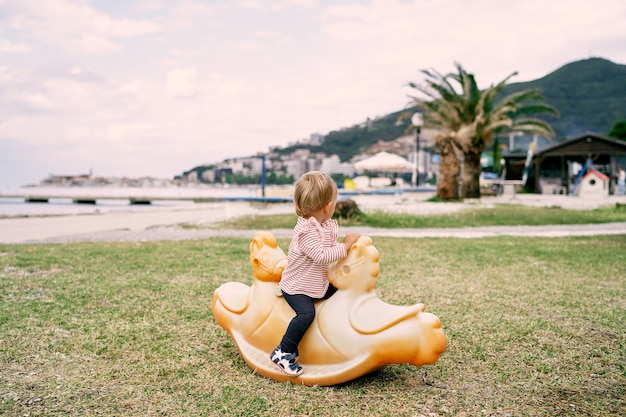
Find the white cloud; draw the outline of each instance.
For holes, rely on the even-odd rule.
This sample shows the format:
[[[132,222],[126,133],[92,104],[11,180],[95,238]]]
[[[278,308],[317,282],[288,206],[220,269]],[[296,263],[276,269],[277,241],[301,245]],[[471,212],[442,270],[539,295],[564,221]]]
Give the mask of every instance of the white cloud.
[[[179,98],[187,98],[192,97],[198,93],[198,72],[196,68],[178,68],[169,72],[167,76],[167,85],[166,87],[168,95]]]
[[[23,43],[16,43],[9,41],[5,39],[0,39],[0,53],[24,53],[29,52],[30,49],[29,46]]]
[[[146,0],[142,1],[138,1],[135,7],[138,10],[144,12],[156,12],[164,10],[166,6],[164,2],[159,0]]]
[[[184,28],[194,26],[195,22],[202,20],[206,22],[207,19],[212,19],[215,15],[216,7],[199,1],[184,0],[171,8],[170,12],[173,25],[178,28]]]
[[[22,93],[17,93],[12,96],[13,100],[19,103],[22,103],[31,108],[35,110],[50,110],[54,108],[55,104],[53,100],[48,96],[40,92],[26,92]]]
[[[105,53],[119,50],[119,46],[111,39],[134,37],[159,32],[159,26],[151,21],[143,19],[115,19],[81,2],[75,2],[68,0],[48,0],[44,2],[32,0],[6,0],[10,28],[17,32],[24,32],[38,41],[47,44],[52,44],[63,47],[67,50],[76,53]]]
[[[238,2],[238,6],[244,9],[263,10],[283,11],[283,10],[291,8],[297,8],[301,7],[308,8],[314,7],[318,4],[318,0],[244,0]]]
[[[106,137],[111,141],[121,141],[122,145],[122,149],[128,150],[133,148],[132,144],[136,142],[135,138],[139,137],[143,137],[154,131],[155,127],[153,124],[147,123],[123,123],[109,126],[106,133]]]
[[[284,145],[314,132],[325,133],[403,108],[407,101],[405,83],[421,79],[420,69],[434,68],[442,72],[452,71],[455,60],[475,74],[480,85],[496,82],[518,69],[521,74],[512,81],[525,81],[543,76],[566,63],[596,54],[622,64],[626,63],[625,36],[626,5],[620,0],[525,2],[502,3],[495,0],[443,0],[437,2],[386,0],[328,2],[273,0],[222,2],[143,0],[1,0],[0,31],[0,181],[34,175],[57,173],[86,172],[91,165],[99,174],[172,176],[196,165],[266,150],[269,146]]]
[[[0,83],[3,84],[8,84],[13,79],[13,75],[10,70],[6,67],[4,66],[0,66]]]
[[[167,52],[171,55],[171,56],[176,57],[199,58],[200,58],[206,55],[206,53],[202,51],[196,50],[171,50]]]

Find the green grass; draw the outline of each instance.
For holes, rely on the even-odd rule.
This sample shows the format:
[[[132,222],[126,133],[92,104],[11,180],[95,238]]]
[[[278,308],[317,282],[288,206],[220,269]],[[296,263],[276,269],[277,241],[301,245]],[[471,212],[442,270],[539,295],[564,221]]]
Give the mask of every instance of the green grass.
[[[626,222],[626,208],[622,206],[617,207],[601,208],[593,210],[575,210],[552,207],[534,207],[519,205],[507,205],[503,204],[488,208],[467,208],[455,213],[439,215],[416,215],[393,213],[378,210],[364,213],[357,219],[340,221],[341,226],[364,226],[386,228],[456,228],[463,227],[531,225],[576,224],[604,223],[615,222]],[[292,228],[296,220],[295,214],[266,216],[249,216],[210,226],[212,227],[255,230],[262,229]]]
[[[348,383],[332,387],[307,387],[278,383],[257,375],[242,360],[228,334],[216,324],[209,309],[214,289],[228,281],[251,283],[247,239],[217,239],[175,242],[140,242],[21,245],[0,245],[0,415],[13,416],[121,415],[126,416],[512,416],[618,416],[626,412],[626,235],[558,238],[410,239],[374,238],[381,257],[381,272],[376,289],[380,298],[395,305],[422,302],[441,319],[450,344],[437,363],[430,366],[391,365]],[[286,250],[289,241],[281,238],[278,244]]]

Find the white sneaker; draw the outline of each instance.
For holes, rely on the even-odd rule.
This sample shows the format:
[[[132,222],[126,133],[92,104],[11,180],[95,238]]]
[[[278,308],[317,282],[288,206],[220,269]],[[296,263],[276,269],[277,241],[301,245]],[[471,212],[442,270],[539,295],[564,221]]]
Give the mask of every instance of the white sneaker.
[[[270,359],[281,371],[287,375],[292,376],[297,376],[303,373],[303,368],[299,364],[296,359],[296,354],[292,353],[282,352],[279,345],[270,355]]]

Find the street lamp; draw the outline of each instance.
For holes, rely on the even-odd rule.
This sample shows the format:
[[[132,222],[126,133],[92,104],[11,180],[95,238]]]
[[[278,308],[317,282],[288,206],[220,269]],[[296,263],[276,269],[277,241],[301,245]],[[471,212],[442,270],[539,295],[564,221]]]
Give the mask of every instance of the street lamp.
[[[261,187],[262,197],[264,200],[265,196],[266,176],[266,155],[262,153],[258,152],[260,153],[257,153],[257,156],[261,158],[262,165],[261,170]]]
[[[415,112],[411,119],[412,124],[416,127],[416,144],[414,162],[413,172],[412,179],[412,183],[413,187],[417,187],[419,183],[419,171],[418,162],[420,150],[420,136],[421,128],[423,124],[423,117],[421,113]]]

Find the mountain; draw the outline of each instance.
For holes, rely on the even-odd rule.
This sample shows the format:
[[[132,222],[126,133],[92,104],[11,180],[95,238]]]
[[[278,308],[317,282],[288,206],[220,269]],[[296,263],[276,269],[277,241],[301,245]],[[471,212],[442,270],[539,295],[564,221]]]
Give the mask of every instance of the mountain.
[[[588,132],[593,132],[605,135],[617,121],[626,119],[626,65],[617,64],[602,58],[591,58],[584,60],[578,61],[567,64],[538,80],[520,83],[513,83],[506,85],[503,89],[503,94],[508,94],[522,90],[536,88],[541,89],[541,95],[548,104],[556,108],[560,113],[560,119],[549,116],[543,118],[550,123],[555,131],[557,140],[562,138],[574,136]]]
[[[550,123],[555,131],[557,140],[589,132],[593,132],[605,135],[618,120],[626,120],[626,65],[617,64],[602,58],[591,58],[570,63],[537,80],[526,82],[509,84],[504,87],[502,95],[526,89],[539,88],[545,101],[559,111],[560,117],[547,116],[543,118]],[[398,117],[403,113],[416,111],[415,107],[401,110],[373,120],[368,120],[361,124],[329,132],[321,146],[297,145],[277,150],[281,153],[291,153],[294,149],[306,147],[316,152],[323,152],[329,155],[336,154],[345,162],[355,155],[361,153],[379,140],[389,141],[405,134],[409,127],[409,119],[398,123]]]
[[[410,124],[409,120],[398,121],[399,116],[409,110],[405,109],[371,120],[369,118],[363,123],[335,131],[332,131],[325,135],[323,143],[318,146],[314,146],[302,144],[298,144],[285,148],[275,150],[282,154],[291,154],[295,149],[302,148],[308,148],[315,152],[322,152],[328,155],[337,154],[342,161],[348,161],[355,155],[362,153],[368,148],[379,140],[390,141],[406,134]]]
[[[547,116],[543,119],[550,123],[555,131],[557,141],[589,132],[606,135],[617,122],[626,120],[626,65],[618,64],[602,58],[592,58],[569,63],[537,80],[506,85],[501,92],[502,96],[522,90],[538,88],[545,101],[559,111],[560,117]],[[316,146],[302,143],[287,147],[272,149],[279,154],[290,154],[298,148],[307,148],[314,152],[322,152],[328,155],[337,154],[342,161],[348,161],[354,156],[362,153],[379,140],[391,141],[409,133],[410,121],[406,119],[399,121],[399,116],[406,113],[411,114],[418,109],[412,106],[372,120],[368,118],[365,122],[328,133],[321,145]],[[523,136],[515,139],[515,149],[526,149],[533,137]],[[204,170],[206,166],[200,166],[191,170]]]

